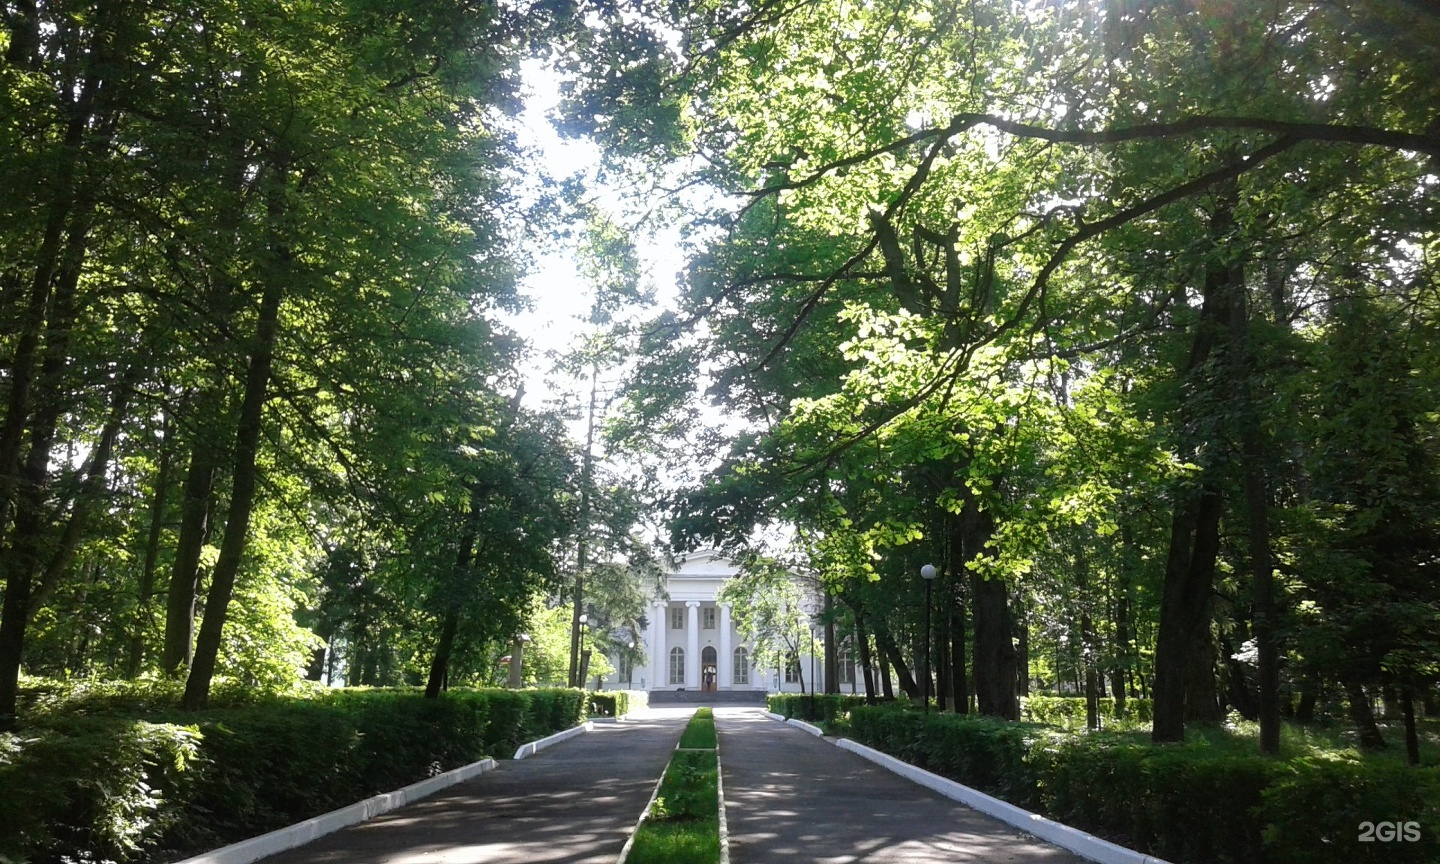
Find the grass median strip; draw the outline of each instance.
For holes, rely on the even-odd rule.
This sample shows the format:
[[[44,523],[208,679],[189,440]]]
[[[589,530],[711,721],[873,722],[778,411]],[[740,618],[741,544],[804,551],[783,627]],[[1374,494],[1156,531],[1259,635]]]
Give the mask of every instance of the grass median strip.
[[[639,825],[626,859],[626,864],[715,864],[721,860],[719,828],[719,770],[715,728],[711,709],[701,708],[690,721],[660,783],[660,787],[648,814]]]

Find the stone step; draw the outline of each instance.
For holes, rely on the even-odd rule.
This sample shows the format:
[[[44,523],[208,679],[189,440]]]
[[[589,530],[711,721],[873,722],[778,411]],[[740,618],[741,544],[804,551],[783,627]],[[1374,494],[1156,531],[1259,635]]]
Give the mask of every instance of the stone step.
[[[725,691],[705,692],[698,690],[657,690],[649,692],[649,705],[668,704],[714,704],[737,705],[766,705],[766,695],[764,691],[751,690],[747,691]]]

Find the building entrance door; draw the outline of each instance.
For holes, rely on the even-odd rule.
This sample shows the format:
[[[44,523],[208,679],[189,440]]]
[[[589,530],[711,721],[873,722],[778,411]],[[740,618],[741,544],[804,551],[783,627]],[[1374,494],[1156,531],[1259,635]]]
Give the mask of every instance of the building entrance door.
[[[712,646],[707,646],[702,650],[701,659],[701,683],[703,692],[715,692],[717,688],[717,652]]]

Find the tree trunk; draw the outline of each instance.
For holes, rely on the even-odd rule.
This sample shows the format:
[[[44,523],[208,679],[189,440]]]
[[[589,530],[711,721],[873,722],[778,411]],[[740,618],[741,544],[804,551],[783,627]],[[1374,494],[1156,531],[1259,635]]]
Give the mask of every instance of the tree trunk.
[[[1008,608],[1008,590],[1002,581],[972,574],[972,594],[975,609],[974,624],[975,689],[979,714],[1014,720],[1019,720],[1019,706],[1016,694],[1016,656],[1011,638]]]
[[[950,602],[946,604],[944,587],[942,582],[941,598],[942,608],[935,616],[934,637],[930,646],[931,657],[930,662],[937,671],[935,693],[936,703],[941,712],[954,711],[954,706],[949,701],[953,693],[952,674],[950,660],[950,652],[946,649],[949,643]]]
[[[585,447],[582,466],[577,551],[577,566],[573,599],[569,672],[568,679],[570,687],[583,687],[580,649],[584,594],[584,579],[588,563],[588,535],[593,469],[593,444],[598,387],[598,366],[592,364],[590,393]]]
[[[1207,362],[1216,344],[1227,332],[1226,324],[1233,307],[1230,294],[1245,289],[1233,255],[1224,251],[1233,242],[1235,190],[1232,184],[1217,195],[1209,227],[1213,259],[1207,264],[1202,289],[1202,306],[1194,342],[1182,377],[1199,395],[1182,406],[1180,424],[1186,457],[1203,465],[1196,491],[1177,490],[1160,610],[1154,667],[1152,741],[1183,741],[1188,684],[1187,675],[1197,640],[1208,631],[1208,602],[1213,583],[1223,502],[1216,463],[1226,446],[1205,413],[1207,404],[1219,402],[1224,384],[1207,370]]]
[[[1266,445],[1251,381],[1254,373],[1248,333],[1249,313],[1241,264],[1235,263],[1230,277],[1229,342],[1227,348],[1233,380],[1232,401],[1238,418],[1243,489],[1246,508],[1247,549],[1251,567],[1254,633],[1258,652],[1258,707],[1261,753],[1278,756],[1280,743],[1279,649],[1275,624],[1276,608],[1268,520],[1268,487],[1264,472]]]
[[[263,414],[278,333],[278,318],[285,286],[292,276],[290,250],[281,243],[271,248],[275,258],[273,269],[268,273],[257,320],[254,347],[247,370],[236,435],[231,495],[221,547],[214,571],[182,703],[185,708],[192,710],[203,707],[207,701],[220,647],[221,637],[236,579],[246,547],[257,482],[257,460],[263,424]],[[278,218],[281,205],[272,203],[271,218]]]
[[[1306,673],[1302,677],[1300,683],[1300,693],[1295,712],[1295,721],[1303,723],[1308,723],[1314,721],[1314,714],[1318,699],[1318,683],[1314,675]]]
[[[144,368],[137,360],[129,365],[116,384],[116,389],[111,398],[111,410],[82,472],[83,479],[71,506],[69,516],[29,604],[31,616],[57,587],[73,561],[91,514],[104,491],[116,440],[128,415],[128,404]]]
[[[1084,668],[1084,693],[1086,705],[1086,722],[1088,731],[1098,731],[1100,727],[1099,701],[1100,695],[1100,682],[1095,656],[1097,648],[1093,622],[1088,612],[1082,612],[1080,623],[1083,644],[1082,653]]]
[[[1360,744],[1363,749],[1374,751],[1383,750],[1387,745],[1375,719],[1370,700],[1363,687],[1357,680],[1350,679],[1345,682],[1345,686],[1351,719],[1356,727]]]
[[[445,686],[448,674],[448,669],[456,635],[458,631],[459,609],[451,606],[447,611],[443,620],[440,636],[430,668],[424,698],[431,699],[438,698]]]
[[[1019,706],[1016,691],[1017,666],[1008,603],[1009,590],[1000,579],[988,579],[972,570],[970,582],[973,616],[974,689],[980,714],[1014,720],[1019,720]],[[962,563],[967,564],[980,556],[994,529],[993,518],[980,508],[978,501],[967,488],[961,519]]]
[[[1128,527],[1122,531],[1122,544],[1128,556],[1118,570],[1115,588],[1114,615],[1115,644],[1114,657],[1110,670],[1110,688],[1114,703],[1114,716],[1118,719],[1127,715],[1125,679],[1129,671],[1132,652],[1130,630],[1130,594],[1128,554],[1133,549],[1133,542]]]
[[[1209,616],[1207,615],[1203,631],[1193,641],[1194,650],[1190,657],[1191,665],[1187,671],[1185,715],[1187,721],[1206,723],[1218,723],[1225,719],[1217,687],[1215,639],[1209,628]]]
[[[1017,649],[1017,694],[1021,697],[1028,697],[1030,693],[1030,671],[1028,607],[1022,603],[1018,593],[1015,604],[1016,611]]]
[[[855,638],[862,670],[866,703],[873,705],[876,701],[876,691],[875,680],[868,634],[865,630],[863,616],[860,610],[852,607],[854,612],[855,626]]]
[[[1228,637],[1223,637],[1220,644],[1223,664],[1226,670],[1226,690],[1228,702],[1247,720],[1254,721],[1259,718],[1259,704],[1258,699],[1250,684],[1247,667],[1234,657],[1234,647]]]
[[[898,647],[891,637],[888,631],[878,626],[875,633],[877,644],[885,658],[894,669],[900,688],[910,700],[918,700],[921,695],[920,687],[910,672]],[[893,698],[893,693],[888,691],[888,683],[886,698]]]
[[[1420,759],[1413,690],[1408,686],[1401,688],[1399,696],[1401,709],[1404,721],[1404,730],[1407,764],[1417,767],[1420,763]]]
[[[833,599],[830,593],[826,591],[823,598],[824,610],[824,623],[823,668],[824,690],[826,694],[840,694],[838,668],[838,647],[836,643],[833,615]]]
[[[883,650],[879,665],[879,669],[881,680],[881,698],[887,702],[895,700],[892,678],[890,670],[890,663],[883,655]],[[877,650],[879,647],[878,634],[876,638]]]
[[[170,483],[171,454],[170,441],[170,417],[167,411],[162,418],[159,464],[154,482],[151,515],[138,591],[136,610],[128,645],[125,666],[125,678],[135,678],[143,666],[145,637],[150,621],[150,603],[154,593],[155,575]]]
[[[168,676],[177,677],[192,664],[195,605],[198,591],[201,554],[210,530],[211,505],[216,471],[213,452],[203,441],[193,443],[182,491],[181,522],[167,595],[164,640],[160,669]]]
[[[964,602],[958,600],[951,608],[952,624],[950,637],[951,666],[954,676],[956,711],[962,714],[968,714],[970,710],[969,681],[966,657],[966,619]],[[957,583],[957,594],[961,588]]]
[[[23,658],[25,634],[34,605],[34,597],[47,525],[50,464],[59,419],[63,411],[62,384],[73,328],[75,293],[84,259],[87,225],[76,222],[71,224],[46,311],[51,335],[46,339],[34,387],[33,410],[29,417],[19,416],[23,433],[27,418],[30,443],[13,495],[13,529],[8,546],[0,546],[0,571],[5,574],[5,597],[0,610],[0,731],[13,725],[18,695],[18,678]],[[11,390],[20,389],[21,369],[12,370]],[[17,405],[13,398],[9,410],[25,409],[27,398]],[[0,461],[11,462],[9,453],[0,453]],[[0,497],[0,508],[12,503]]]

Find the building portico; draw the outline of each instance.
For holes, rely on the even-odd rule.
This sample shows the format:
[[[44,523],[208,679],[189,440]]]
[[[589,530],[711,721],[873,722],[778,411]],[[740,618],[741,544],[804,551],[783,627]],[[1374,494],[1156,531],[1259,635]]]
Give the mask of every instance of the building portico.
[[[714,550],[702,550],[684,555],[666,578],[668,599],[655,599],[647,609],[648,626],[643,634],[645,660],[631,668],[618,663],[619,671],[604,682],[607,687],[648,690],[797,692],[807,686],[823,686],[822,664],[803,650],[788,670],[755,668],[754,653],[735,627],[731,605],[718,600],[725,583],[740,572],[737,565]],[[841,666],[840,685],[854,692],[853,660]]]

